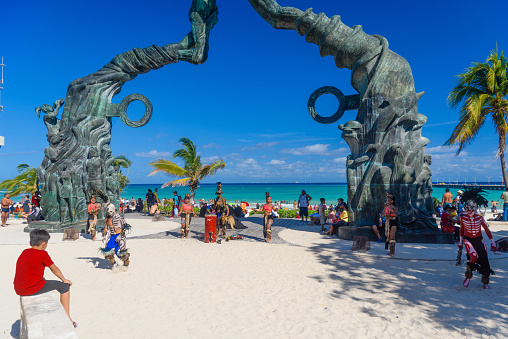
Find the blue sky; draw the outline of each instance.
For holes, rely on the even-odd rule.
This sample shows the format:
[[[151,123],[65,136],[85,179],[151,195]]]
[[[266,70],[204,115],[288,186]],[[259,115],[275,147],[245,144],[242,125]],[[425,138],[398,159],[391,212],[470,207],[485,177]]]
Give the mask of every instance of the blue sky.
[[[336,68],[332,57],[320,58],[317,46],[308,43],[294,31],[274,30],[253,10],[247,0],[218,0],[219,22],[211,33],[209,59],[205,64],[196,66],[181,62],[145,74],[126,84],[113,101],[117,103],[130,93],[141,93],[150,99],[154,108],[152,121],[137,130],[126,126],[118,118],[113,121],[112,151],[114,155],[124,154],[134,162],[129,174],[133,183],[162,183],[168,178],[161,175],[146,177],[151,170],[147,163],[159,157],[169,157],[178,146],[179,137],[187,137],[194,141],[206,162],[220,157],[226,160],[227,168],[206,182],[345,182],[345,157],[350,153],[337,128],[338,124],[355,118],[356,112],[350,111],[336,124],[321,125],[311,119],[305,107],[310,94],[319,87],[329,85],[339,88],[345,95],[356,94],[350,84],[350,70]],[[42,119],[37,119],[34,108],[65,97],[68,83],[96,71],[118,54],[134,48],[178,42],[190,29],[188,11],[191,1],[91,1],[81,2],[57,1],[7,1],[2,1],[0,51],[6,65],[1,102],[5,109],[0,114],[0,135],[4,136],[6,145],[0,149],[0,180],[15,176],[17,164],[26,163],[36,167],[41,163],[47,143]],[[449,108],[445,99],[455,83],[455,77],[474,61],[483,62],[495,47],[508,52],[508,39],[505,16],[508,6],[506,1],[456,1],[382,1],[280,0],[279,4],[304,9],[311,7],[330,16],[338,14],[347,26],[362,25],[365,32],[387,37],[391,49],[408,60],[412,68],[417,91],[427,92],[418,103],[419,111],[429,117],[422,134],[431,140],[426,152],[433,155],[433,180],[457,180],[500,181],[500,163],[496,158],[497,138],[489,122],[473,144],[455,158],[455,149],[442,147],[456,123],[458,111]],[[324,116],[334,113],[338,103],[332,96],[321,96],[316,106],[318,113]],[[143,114],[142,104],[134,103],[128,108],[129,117],[134,121]]]

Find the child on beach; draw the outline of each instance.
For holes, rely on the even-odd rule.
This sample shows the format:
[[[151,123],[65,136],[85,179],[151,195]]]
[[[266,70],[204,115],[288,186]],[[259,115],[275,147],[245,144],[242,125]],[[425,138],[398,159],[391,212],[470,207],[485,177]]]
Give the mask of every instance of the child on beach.
[[[60,294],[60,301],[64,309],[76,329],[77,323],[73,321],[70,315],[70,287],[73,283],[65,278],[58,267],[53,262],[46,250],[50,236],[46,230],[39,229],[35,229],[30,232],[30,244],[31,248],[24,250],[19,257],[16,264],[16,269],[14,281],[14,288],[16,293],[21,296],[39,295],[56,289]],[[46,281],[44,278],[44,271],[45,267],[49,267],[53,274],[58,277],[61,281],[51,280]]]
[[[325,215],[325,200],[324,198],[320,198],[320,202],[321,202],[318,206],[318,211],[320,222],[320,227],[321,225],[320,231],[323,232],[325,231],[324,228],[326,216]]]

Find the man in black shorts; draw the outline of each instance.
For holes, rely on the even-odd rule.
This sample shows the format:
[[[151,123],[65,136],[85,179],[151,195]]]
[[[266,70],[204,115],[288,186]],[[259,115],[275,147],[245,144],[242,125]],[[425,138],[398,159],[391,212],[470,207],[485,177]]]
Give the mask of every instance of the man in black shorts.
[[[307,222],[308,216],[308,210],[309,204],[312,198],[308,194],[307,195],[305,190],[302,190],[302,193],[299,197],[297,201],[298,201],[298,206],[300,214],[301,220],[305,222]],[[305,216],[305,221],[304,219]]]

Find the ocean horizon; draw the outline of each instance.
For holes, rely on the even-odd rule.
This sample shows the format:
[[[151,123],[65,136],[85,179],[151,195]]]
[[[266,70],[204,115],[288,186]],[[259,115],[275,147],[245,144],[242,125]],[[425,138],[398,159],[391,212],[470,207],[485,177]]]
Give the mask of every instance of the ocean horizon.
[[[337,199],[341,198],[347,201],[347,183],[343,182],[305,182],[283,183],[266,183],[262,182],[250,183],[232,183],[222,182],[223,190],[223,196],[231,203],[245,201],[250,204],[265,203],[265,192],[270,192],[273,201],[287,201],[290,206],[299,196],[303,188],[313,198],[310,204],[315,205],[319,204],[320,198],[325,198],[326,204],[337,204]],[[138,198],[144,199],[149,188],[153,191],[158,188],[158,198],[171,198],[175,189],[181,197],[190,191],[185,187],[168,187],[161,189],[162,184],[131,184],[121,191],[121,197],[125,199]],[[196,192],[196,201],[203,199],[208,200],[215,198],[217,183],[201,183]],[[485,198],[489,201],[497,201],[501,202],[500,197],[502,191],[494,190],[485,190],[486,193]],[[437,187],[433,187],[433,197],[441,201],[442,196],[445,192],[445,188]],[[500,185],[500,182],[490,182],[489,185]],[[22,197],[20,196],[11,198],[16,202]],[[451,189],[452,194],[456,195],[458,189]],[[477,185],[488,184],[487,182],[477,182]],[[5,191],[0,191],[2,196]]]

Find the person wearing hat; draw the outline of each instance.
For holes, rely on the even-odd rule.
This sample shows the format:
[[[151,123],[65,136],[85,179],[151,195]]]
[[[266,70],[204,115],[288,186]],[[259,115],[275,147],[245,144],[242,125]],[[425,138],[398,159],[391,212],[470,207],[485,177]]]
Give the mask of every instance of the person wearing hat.
[[[229,208],[228,210],[226,199],[222,196],[222,192],[223,194],[221,182],[218,182],[216,193],[217,197],[215,198],[213,207],[217,214],[217,228],[221,230],[221,234],[224,239],[226,238],[226,217],[228,216]]]
[[[462,196],[464,192],[463,190],[459,190],[458,189],[457,194],[453,201],[453,205],[456,209],[457,213],[461,213],[463,206]]]
[[[106,226],[103,231],[103,236],[107,236],[109,232],[109,238],[107,238],[107,242],[105,247],[100,249],[105,258],[109,260],[110,264],[115,265],[116,261],[114,257],[115,255],[124,262],[124,266],[128,266],[130,262],[130,254],[126,246],[126,231],[131,228],[125,221],[123,215],[116,213],[116,209],[113,204],[109,204],[107,208],[107,214],[105,220]]]
[[[192,217],[194,214],[192,205],[190,203],[190,198],[188,194],[186,194],[183,202],[180,207],[180,211],[178,214],[181,218],[181,238],[188,237],[189,232],[189,228],[191,221]]]

